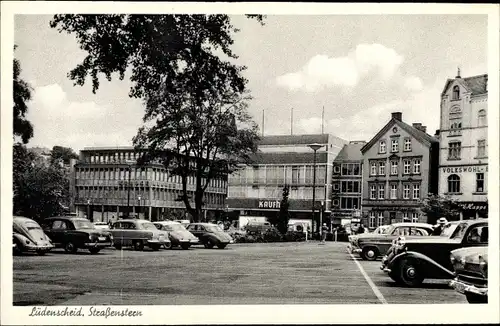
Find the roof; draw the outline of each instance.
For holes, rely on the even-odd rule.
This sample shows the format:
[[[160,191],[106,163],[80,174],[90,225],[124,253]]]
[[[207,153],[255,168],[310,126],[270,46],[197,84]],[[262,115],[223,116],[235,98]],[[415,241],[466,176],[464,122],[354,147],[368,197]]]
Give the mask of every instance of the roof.
[[[396,227],[399,226],[407,226],[424,227],[434,227],[430,224],[426,223],[422,223],[406,222],[399,222],[401,223],[397,223],[391,224]]]
[[[366,143],[366,142],[362,143],[358,142],[356,143],[350,143],[345,145],[334,160],[334,162],[345,161],[347,161],[362,160],[362,156],[361,149]]]
[[[135,222],[133,221],[141,223],[146,222],[150,222],[149,220],[133,218],[123,219],[121,218],[115,221],[116,222]]]
[[[487,94],[488,73],[487,74],[479,75],[463,78],[448,79],[445,84],[444,88],[441,94],[442,97],[448,89],[450,85],[453,81],[457,81],[473,95]]]
[[[329,137],[339,138],[328,134],[307,134],[305,135],[282,135],[262,136],[258,143],[260,145],[305,145],[315,143],[325,144],[328,143]]]
[[[391,118],[387,124],[364,146],[360,149],[363,154],[377,142],[379,138],[383,135],[394,125],[398,126],[420,142],[429,146],[433,143],[439,143],[438,139],[424,132],[397,119]]]

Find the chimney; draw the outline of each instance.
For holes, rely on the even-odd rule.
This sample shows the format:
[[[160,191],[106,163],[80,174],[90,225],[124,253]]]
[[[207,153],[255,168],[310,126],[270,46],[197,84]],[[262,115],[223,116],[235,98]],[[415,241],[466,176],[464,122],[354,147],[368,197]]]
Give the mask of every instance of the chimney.
[[[426,133],[427,127],[422,125],[422,123],[413,123],[412,126],[417,129],[425,133]]]
[[[437,138],[439,138],[440,134],[440,129],[438,129],[435,131],[435,135],[433,135]]]
[[[393,112],[392,115],[392,119],[399,120],[397,121],[402,121],[402,112]]]

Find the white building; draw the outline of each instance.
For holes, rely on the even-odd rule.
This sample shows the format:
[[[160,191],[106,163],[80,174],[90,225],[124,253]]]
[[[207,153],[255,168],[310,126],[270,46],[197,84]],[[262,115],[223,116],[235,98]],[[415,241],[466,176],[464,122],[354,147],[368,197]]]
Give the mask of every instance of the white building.
[[[488,74],[462,78],[459,70],[457,76],[453,79],[448,79],[441,94],[440,131],[439,194],[451,197],[459,202],[462,208],[459,219],[466,219],[482,217],[486,217],[488,202],[487,198],[488,152],[487,122],[488,96],[487,84]]]

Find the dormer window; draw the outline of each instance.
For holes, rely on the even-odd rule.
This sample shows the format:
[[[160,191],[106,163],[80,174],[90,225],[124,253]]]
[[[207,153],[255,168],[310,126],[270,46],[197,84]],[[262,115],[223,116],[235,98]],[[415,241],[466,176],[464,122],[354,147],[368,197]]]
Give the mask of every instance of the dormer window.
[[[452,99],[455,100],[459,100],[460,98],[460,90],[458,85],[457,85],[453,87]]]

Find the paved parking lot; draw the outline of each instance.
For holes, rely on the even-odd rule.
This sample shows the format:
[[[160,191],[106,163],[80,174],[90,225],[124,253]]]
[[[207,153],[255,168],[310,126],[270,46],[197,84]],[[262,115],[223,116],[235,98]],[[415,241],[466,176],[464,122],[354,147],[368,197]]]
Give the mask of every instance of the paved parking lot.
[[[359,260],[346,252],[346,243],[327,242],[324,246],[316,242],[300,243],[250,244],[233,244],[223,250],[195,247],[188,250],[179,249],[141,252],[126,250],[105,249],[95,256],[83,251],[73,255],[56,250],[44,256],[28,255],[14,257],[14,305],[116,305],[235,304],[281,304],[306,303],[313,304],[398,303],[466,303],[465,298],[448,287],[447,281],[428,281],[420,288],[412,289],[399,287],[379,269],[380,261],[371,262]]]

